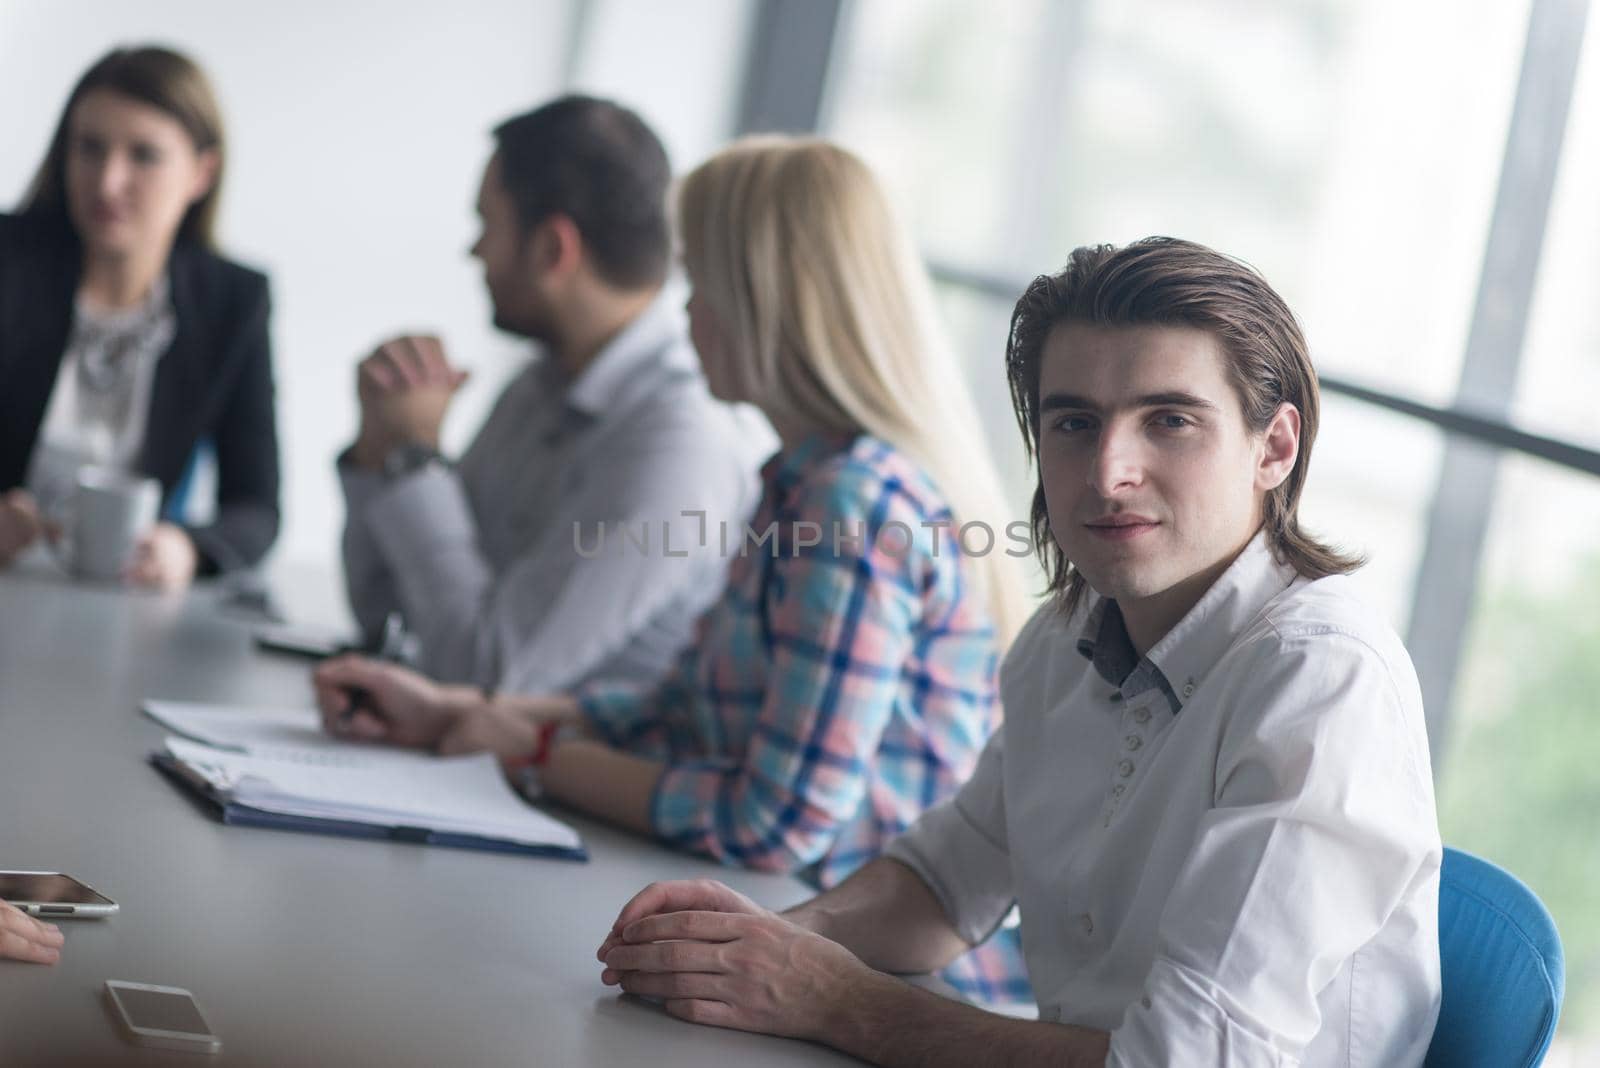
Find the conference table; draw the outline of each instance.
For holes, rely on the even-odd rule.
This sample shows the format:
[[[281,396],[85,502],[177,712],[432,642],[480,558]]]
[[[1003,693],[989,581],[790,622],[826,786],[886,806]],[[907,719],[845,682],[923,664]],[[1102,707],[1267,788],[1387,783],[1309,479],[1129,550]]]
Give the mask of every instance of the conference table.
[[[259,651],[251,639],[259,619],[232,609],[226,588],[202,583],[184,595],[81,585],[55,573],[0,573],[0,869],[65,871],[119,901],[121,913],[104,920],[63,920],[64,958],[52,967],[0,961],[0,1065],[174,1064],[363,1066],[368,1065],[806,1065],[858,1063],[815,1044],[691,1025],[601,984],[594,952],[626,898],[654,879],[716,877],[774,908],[808,896],[795,879],[727,869],[558,810],[583,836],[592,858],[586,863],[222,825],[145,762],[166,731],[138,712],[146,697],[279,707],[309,705],[308,662]],[[125,1039],[102,1002],[107,978],[182,987],[192,991],[224,1044],[216,1056],[149,1050]]]

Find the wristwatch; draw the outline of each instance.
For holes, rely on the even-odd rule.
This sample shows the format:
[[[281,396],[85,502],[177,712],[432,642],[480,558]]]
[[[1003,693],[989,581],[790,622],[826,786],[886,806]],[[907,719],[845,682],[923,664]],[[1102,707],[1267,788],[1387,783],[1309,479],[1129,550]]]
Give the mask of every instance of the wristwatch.
[[[439,450],[424,444],[412,442],[399,445],[389,450],[385,455],[382,462],[382,472],[387,479],[394,480],[416,472],[431,464],[448,465],[448,461]]]

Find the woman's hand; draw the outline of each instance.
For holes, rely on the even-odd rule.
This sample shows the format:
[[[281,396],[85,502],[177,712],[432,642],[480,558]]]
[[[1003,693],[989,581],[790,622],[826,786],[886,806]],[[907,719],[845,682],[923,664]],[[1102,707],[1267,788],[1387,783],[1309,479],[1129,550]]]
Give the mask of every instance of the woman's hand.
[[[531,756],[538,745],[539,725],[532,719],[504,703],[492,702],[467,711],[459,717],[441,739],[437,748],[442,755],[463,754],[485,751],[493,752],[505,763]]]
[[[124,580],[132,584],[167,591],[181,590],[188,587],[195,576],[199,562],[198,551],[188,533],[172,523],[160,522],[141,537],[123,574]]]
[[[57,926],[36,920],[7,903],[0,901],[0,957],[43,964],[54,964],[59,959],[64,937]]]
[[[579,723],[582,714],[578,701],[568,693],[536,696],[505,695],[472,707],[461,715],[439,743],[438,751],[443,754],[452,754],[491,751],[507,763],[532,755],[537,747],[540,730],[548,723]]]
[[[45,531],[45,525],[33,496],[24,489],[15,488],[0,496],[0,567],[6,566],[21,552],[41,536]]]

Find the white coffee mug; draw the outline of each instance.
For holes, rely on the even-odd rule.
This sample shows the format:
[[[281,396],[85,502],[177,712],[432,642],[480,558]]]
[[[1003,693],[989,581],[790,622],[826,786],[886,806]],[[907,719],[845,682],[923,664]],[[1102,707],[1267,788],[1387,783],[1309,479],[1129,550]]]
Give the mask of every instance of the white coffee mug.
[[[139,540],[156,523],[161,493],[159,482],[152,478],[133,475],[106,468],[86,467],[79,471],[66,518],[63,542],[63,561],[69,571],[81,578],[98,581],[117,580],[131,560],[133,551]]]

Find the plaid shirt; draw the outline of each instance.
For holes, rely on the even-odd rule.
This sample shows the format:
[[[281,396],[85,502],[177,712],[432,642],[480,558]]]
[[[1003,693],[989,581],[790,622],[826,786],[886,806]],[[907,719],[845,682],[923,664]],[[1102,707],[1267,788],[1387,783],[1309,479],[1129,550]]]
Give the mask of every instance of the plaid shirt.
[[[654,692],[619,684],[593,684],[578,694],[590,723],[610,744],[667,762],[651,804],[654,829],[665,840],[732,865],[797,873],[819,887],[831,887],[876,855],[926,809],[952,795],[971,772],[987,738],[1001,722],[996,683],[997,651],[993,619],[970,583],[955,540],[949,506],[919,467],[881,440],[813,437],[766,464],[764,496],[748,531],[728,529],[724,543],[731,562],[726,592],[700,621],[697,642]],[[945,977],[964,992],[996,1001],[1031,998],[1012,931],[952,965]],[[775,524],[775,538],[759,540]]]

